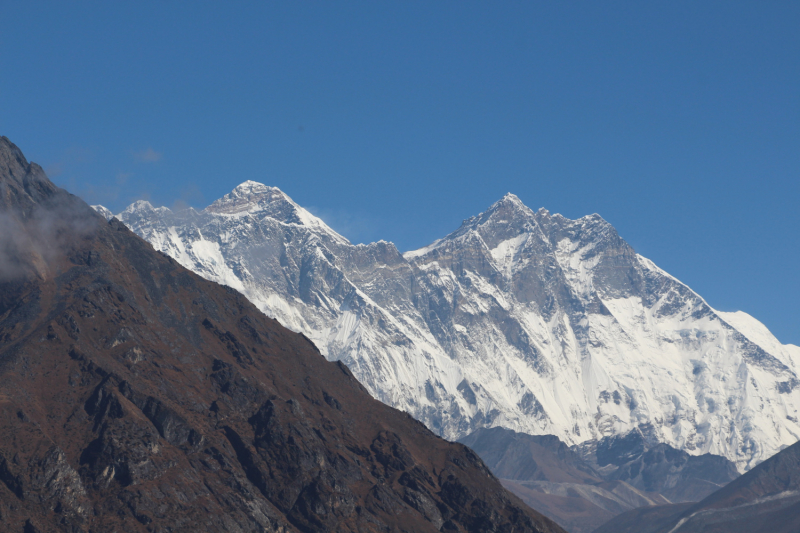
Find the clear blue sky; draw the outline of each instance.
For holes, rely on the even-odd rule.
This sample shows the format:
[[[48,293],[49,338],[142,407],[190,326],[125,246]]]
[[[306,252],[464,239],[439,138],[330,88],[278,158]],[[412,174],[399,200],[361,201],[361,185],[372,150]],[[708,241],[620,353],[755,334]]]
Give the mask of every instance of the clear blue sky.
[[[148,198],[155,204],[204,206],[248,178],[279,187],[355,242],[390,239],[402,250],[415,249],[443,236],[511,190],[532,208],[544,207],[572,218],[596,212],[611,222],[635,249],[698,291],[713,306],[723,310],[743,309],[764,322],[782,341],[800,344],[800,30],[800,1],[686,2],[383,2],[36,2],[5,0],[0,27],[0,132],[19,145],[29,158],[43,165],[56,183],[117,212],[135,199]]]

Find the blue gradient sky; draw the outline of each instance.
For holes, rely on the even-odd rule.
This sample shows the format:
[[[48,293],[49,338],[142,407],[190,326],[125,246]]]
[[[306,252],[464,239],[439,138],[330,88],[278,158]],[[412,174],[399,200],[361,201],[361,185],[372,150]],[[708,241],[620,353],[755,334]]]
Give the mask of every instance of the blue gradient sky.
[[[354,242],[390,239],[402,250],[414,249],[446,234],[511,190],[532,208],[544,207],[572,218],[596,212],[611,222],[635,249],[692,287],[720,310],[745,310],[764,322],[782,341],[800,344],[800,184],[800,2],[267,2],[36,2],[4,1],[0,33],[0,129],[32,159],[42,164],[56,183],[117,212],[135,199],[146,198],[155,204],[204,206],[247,178],[278,186]]]

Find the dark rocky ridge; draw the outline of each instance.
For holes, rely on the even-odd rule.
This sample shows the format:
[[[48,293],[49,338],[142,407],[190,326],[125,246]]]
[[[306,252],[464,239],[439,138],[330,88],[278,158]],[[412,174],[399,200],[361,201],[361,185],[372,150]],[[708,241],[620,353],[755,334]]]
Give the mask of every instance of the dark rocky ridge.
[[[17,148],[5,138],[0,138],[0,213],[5,231],[1,246],[4,278],[0,281],[0,530],[16,532],[347,531],[559,532],[563,530],[506,492],[477,456],[465,446],[444,441],[405,414],[374,401],[342,363],[328,363],[305,337],[291,332],[263,315],[239,293],[200,278],[159,253],[116,220],[107,222],[81,201],[50,183],[38,165],[28,163]]]

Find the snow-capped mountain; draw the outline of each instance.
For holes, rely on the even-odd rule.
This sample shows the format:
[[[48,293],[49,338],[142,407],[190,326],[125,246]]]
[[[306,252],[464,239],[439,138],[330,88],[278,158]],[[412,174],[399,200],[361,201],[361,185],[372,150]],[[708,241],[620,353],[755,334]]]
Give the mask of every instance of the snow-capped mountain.
[[[442,436],[454,440],[480,427],[500,426],[531,434],[552,434],[573,445],[639,429],[652,438],[693,454],[712,453],[727,457],[744,471],[800,439],[800,347],[780,344],[760,322],[745,313],[718,313],[693,291],[637,253],[597,214],[572,221],[543,209],[532,211],[511,193],[446,237],[424,248],[401,254],[391,242],[353,245],[277,189],[248,180],[205,209],[174,211],[139,201],[116,216],[158,249],[202,276],[238,289],[268,315],[311,338],[329,360],[342,359],[375,397],[416,417]]]

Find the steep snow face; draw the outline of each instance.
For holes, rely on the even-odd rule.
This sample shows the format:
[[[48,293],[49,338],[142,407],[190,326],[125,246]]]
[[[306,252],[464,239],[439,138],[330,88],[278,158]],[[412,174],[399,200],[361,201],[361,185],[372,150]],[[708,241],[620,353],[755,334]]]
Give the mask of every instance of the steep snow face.
[[[376,398],[412,414],[442,436],[454,440],[481,427],[501,426],[533,434],[553,434],[572,445],[640,429],[651,438],[694,454],[711,453],[727,456],[744,471],[800,438],[800,382],[797,377],[800,348],[782,345],[756,320],[743,313],[718,313],[693,291],[632,250],[598,214],[572,221],[543,209],[533,212],[511,193],[449,235],[420,250],[400,254],[391,242],[352,245],[277,189],[247,181],[204,210],[169,211],[140,201],[116,216],[159,249],[204,277],[238,289],[270,316],[311,338],[329,360],[342,359]]]

